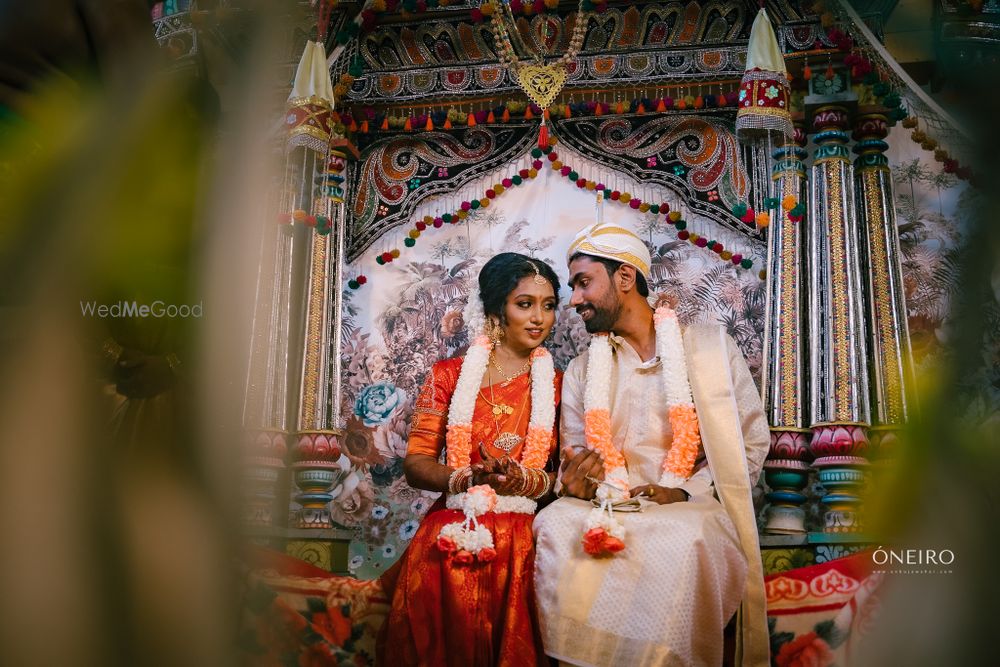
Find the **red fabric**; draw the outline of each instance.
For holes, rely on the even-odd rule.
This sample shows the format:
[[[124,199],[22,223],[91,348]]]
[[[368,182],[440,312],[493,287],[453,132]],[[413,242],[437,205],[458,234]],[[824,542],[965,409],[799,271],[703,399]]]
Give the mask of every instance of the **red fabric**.
[[[463,520],[462,513],[445,508],[443,497],[431,508],[401,560],[382,576],[381,583],[391,599],[391,609],[378,643],[377,664],[386,666],[407,665],[463,667],[467,665],[509,667],[549,664],[543,653],[536,612],[533,583],[534,549],[531,514],[485,514],[479,521],[492,531],[497,555],[493,562],[458,565],[435,545],[442,526]],[[448,405],[461,367],[460,357],[435,364],[416,405],[408,452],[438,456],[444,447]],[[514,408],[514,414],[498,418],[500,430],[526,435],[530,409],[529,376],[525,373],[505,388],[498,384],[483,393],[494,403],[503,402]],[[478,446],[481,441],[491,445],[499,430],[490,406],[480,395],[473,415],[473,462],[479,460]],[[558,403],[562,376],[557,374],[555,395]],[[524,442],[510,453],[517,459]],[[504,452],[488,447],[491,454],[498,456]]]

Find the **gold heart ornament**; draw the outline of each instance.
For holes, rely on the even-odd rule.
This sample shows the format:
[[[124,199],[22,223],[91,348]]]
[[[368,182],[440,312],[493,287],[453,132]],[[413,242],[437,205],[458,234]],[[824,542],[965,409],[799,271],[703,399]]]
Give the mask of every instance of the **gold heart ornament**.
[[[562,63],[547,65],[523,64],[518,67],[515,72],[518,83],[532,101],[544,110],[549,107],[564,87],[568,77],[567,69]]]

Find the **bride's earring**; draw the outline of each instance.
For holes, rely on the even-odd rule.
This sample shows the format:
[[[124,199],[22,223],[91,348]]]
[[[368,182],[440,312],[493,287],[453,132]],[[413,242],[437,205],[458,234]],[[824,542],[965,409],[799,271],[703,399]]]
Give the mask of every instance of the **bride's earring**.
[[[486,332],[494,347],[501,346],[501,340],[505,334],[503,327],[499,322],[491,318],[488,321],[487,332]]]

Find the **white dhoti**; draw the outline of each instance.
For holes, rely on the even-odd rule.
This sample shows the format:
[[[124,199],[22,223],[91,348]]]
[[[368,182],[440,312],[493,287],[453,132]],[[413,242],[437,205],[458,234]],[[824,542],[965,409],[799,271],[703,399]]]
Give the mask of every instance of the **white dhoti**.
[[[710,496],[693,496],[689,502],[658,505],[644,500],[642,513],[614,513],[625,527],[627,548],[611,558],[597,559],[583,552],[581,528],[593,506],[589,502],[563,497],[537,514],[534,526],[537,541],[535,587],[546,654],[575,665],[644,667],[682,665],[717,665],[722,663],[723,630],[740,605],[747,574],[747,563],[732,522],[720,503]]]

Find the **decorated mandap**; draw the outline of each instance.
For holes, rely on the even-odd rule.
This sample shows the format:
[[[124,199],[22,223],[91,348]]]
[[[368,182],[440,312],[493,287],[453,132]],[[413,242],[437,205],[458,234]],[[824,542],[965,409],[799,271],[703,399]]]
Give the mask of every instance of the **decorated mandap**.
[[[842,662],[877,610],[880,573],[874,572],[863,491],[891,467],[898,434],[915,408],[908,399],[916,369],[934,361],[955,278],[953,267],[976,177],[964,162],[969,138],[887,53],[878,34],[847,2],[706,0],[642,2],[574,1],[319,0],[301,9],[300,29],[290,38],[289,95],[279,128],[283,169],[267,200],[272,224],[261,249],[246,405],[244,532],[256,542],[299,560],[274,556],[253,575],[253,587],[278,593],[247,612],[252,627],[285,614],[301,616],[338,657],[369,661],[388,605],[376,581],[402,554],[436,496],[408,487],[401,471],[414,404],[430,365],[470,346],[461,316],[480,267],[497,252],[516,251],[549,262],[565,283],[567,246],[579,228],[600,219],[633,230],[647,242],[652,256],[651,301],[675,307],[682,325],[719,322],[740,347],[761,390],[771,431],[770,451],[755,493],[774,661],[788,665],[807,651]],[[197,52],[199,27],[225,16],[164,2],[153,12],[159,38],[181,62]],[[589,337],[572,308],[560,307],[549,348],[559,368],[585,349]]]

